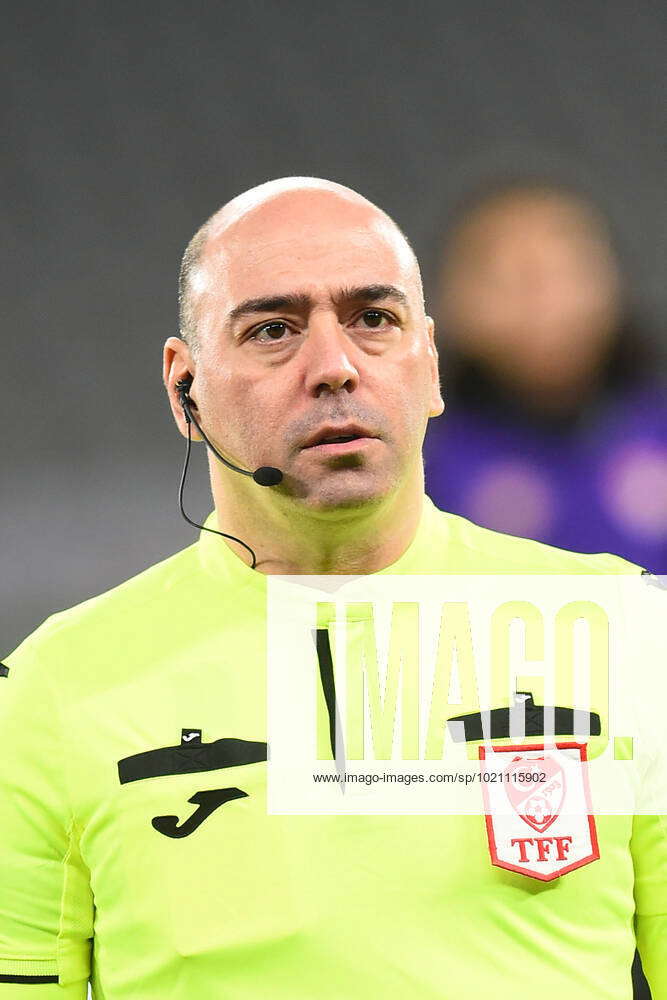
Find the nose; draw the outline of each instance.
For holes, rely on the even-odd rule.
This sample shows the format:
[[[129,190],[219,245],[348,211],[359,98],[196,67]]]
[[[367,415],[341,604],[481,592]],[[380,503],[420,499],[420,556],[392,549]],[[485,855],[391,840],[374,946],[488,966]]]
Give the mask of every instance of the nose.
[[[359,384],[359,373],[351,357],[351,344],[335,315],[312,315],[309,327],[305,355],[305,381],[308,394],[318,397],[324,393],[336,393],[342,390],[353,392]]]

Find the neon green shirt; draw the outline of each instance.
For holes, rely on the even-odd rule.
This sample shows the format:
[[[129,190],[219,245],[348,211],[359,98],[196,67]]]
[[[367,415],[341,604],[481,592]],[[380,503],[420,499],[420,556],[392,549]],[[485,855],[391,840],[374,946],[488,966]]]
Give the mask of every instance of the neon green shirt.
[[[630,963],[637,939],[655,1000],[667,999],[667,822],[659,817],[598,817],[599,860],[545,884],[490,865],[483,816],[274,816],[266,813],[265,576],[249,569],[221,539],[203,531],[198,542],[99,597],[51,617],[5,661],[8,670],[0,679],[0,1000],[84,1000],[89,977],[95,1000],[350,1000],[380,997],[395,1000],[461,1000],[475,995],[507,1000],[539,995],[540,1000],[630,1000]],[[386,573],[629,573],[640,569],[612,555],[583,556],[490,531],[438,510],[425,498],[421,523],[412,545]]]

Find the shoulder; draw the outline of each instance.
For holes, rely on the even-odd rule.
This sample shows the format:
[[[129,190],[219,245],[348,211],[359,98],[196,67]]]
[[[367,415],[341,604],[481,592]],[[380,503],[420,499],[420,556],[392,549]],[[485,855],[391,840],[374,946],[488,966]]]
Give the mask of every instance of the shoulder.
[[[461,516],[447,513],[436,509],[448,539],[448,550],[458,572],[495,573],[516,573],[592,575],[603,574],[642,574],[642,567],[610,552],[590,554],[575,552],[526,538],[513,536],[485,528]],[[442,571],[453,572],[449,566]]]
[[[36,683],[43,673],[57,686],[73,684],[80,692],[89,686],[93,677],[101,677],[101,672],[115,662],[119,662],[132,649],[141,648],[145,659],[150,659],[151,649],[160,648],[162,638],[174,623],[179,607],[196,582],[199,569],[195,544],[149,567],[113,588],[49,617],[35,630],[4,660],[10,676],[31,676]]]

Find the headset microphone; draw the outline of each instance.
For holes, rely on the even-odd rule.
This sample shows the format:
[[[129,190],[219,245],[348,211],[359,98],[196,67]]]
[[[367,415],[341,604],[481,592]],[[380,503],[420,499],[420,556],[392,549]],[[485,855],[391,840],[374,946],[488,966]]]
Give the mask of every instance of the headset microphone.
[[[196,428],[209,448],[223,464],[234,471],[250,477],[260,486],[276,486],[283,480],[283,473],[275,467],[265,466],[260,467],[253,472],[241,468],[232,463],[219,453],[202,429],[191,410],[192,401],[189,395],[189,390],[192,384],[192,377],[189,373],[186,377],[177,381],[176,388],[184,414],[188,432],[186,454],[179,489],[179,504],[181,512],[186,521],[195,527],[215,533],[238,542],[251,553],[253,570],[256,566],[256,557],[252,548],[240,539],[234,536],[208,528],[191,520],[184,510],[183,501],[183,494],[191,448],[191,424],[194,424]]]
[[[276,486],[283,480],[283,473],[275,467],[265,466],[260,467],[253,472],[241,468],[232,463],[220,454],[208,438],[192,413],[190,407],[191,401],[189,391],[193,378],[189,376],[176,382],[176,387],[187,424],[192,422],[210,449],[222,463],[232,470],[244,475],[249,476],[260,486]]]

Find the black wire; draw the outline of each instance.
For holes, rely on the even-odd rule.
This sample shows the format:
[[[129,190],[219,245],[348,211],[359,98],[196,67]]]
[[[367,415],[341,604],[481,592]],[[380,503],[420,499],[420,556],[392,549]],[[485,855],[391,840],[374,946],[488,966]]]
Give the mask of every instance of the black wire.
[[[235,465],[225,458],[216,448],[209,439],[192,413],[189,404],[189,400],[187,396],[181,396],[181,402],[187,418],[192,421],[208,447],[223,464],[232,470],[252,478],[253,474],[249,471],[241,468]]]
[[[248,550],[252,558],[251,570],[256,568],[256,558],[255,553],[251,547],[240,539],[235,536],[218,531],[197,523],[192,520],[187,514],[184,509],[183,500],[184,487],[189,463],[191,448],[191,426],[190,421],[187,421],[187,428],[188,432],[185,458],[179,488],[179,504],[182,515],[188,523],[197,528],[208,531],[237,542]]]

